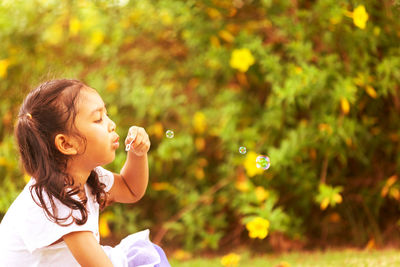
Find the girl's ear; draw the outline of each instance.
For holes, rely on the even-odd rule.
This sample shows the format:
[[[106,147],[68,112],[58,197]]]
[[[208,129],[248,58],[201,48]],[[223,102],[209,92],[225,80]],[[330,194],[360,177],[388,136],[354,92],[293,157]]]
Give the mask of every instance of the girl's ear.
[[[55,145],[60,152],[66,155],[76,155],[78,151],[77,150],[77,146],[75,140],[63,134],[57,134],[55,138]]]

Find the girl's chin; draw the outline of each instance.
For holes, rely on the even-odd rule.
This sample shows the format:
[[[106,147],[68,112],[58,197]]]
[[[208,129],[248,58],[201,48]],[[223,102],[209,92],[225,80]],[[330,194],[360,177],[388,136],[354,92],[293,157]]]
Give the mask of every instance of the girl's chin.
[[[105,160],[98,165],[102,166],[106,165],[108,164],[114,161],[114,160],[116,156],[115,151],[113,151],[109,154],[111,154],[110,157]]]
[[[116,149],[114,150],[118,149],[119,145],[119,144],[120,143],[116,142],[112,144],[113,149]]]

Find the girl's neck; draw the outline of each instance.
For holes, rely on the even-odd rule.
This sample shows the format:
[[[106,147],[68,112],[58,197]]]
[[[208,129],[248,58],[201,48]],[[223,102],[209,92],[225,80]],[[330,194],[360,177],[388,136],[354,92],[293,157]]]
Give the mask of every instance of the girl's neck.
[[[78,164],[74,164],[74,162],[70,162],[70,164],[68,164],[68,174],[72,176],[74,180],[74,184],[82,188],[86,184],[87,180],[88,179],[92,169],[90,169],[83,167]]]

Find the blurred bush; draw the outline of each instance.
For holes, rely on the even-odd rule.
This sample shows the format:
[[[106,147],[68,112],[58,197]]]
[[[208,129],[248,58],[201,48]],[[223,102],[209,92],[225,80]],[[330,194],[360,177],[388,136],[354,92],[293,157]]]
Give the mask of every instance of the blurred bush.
[[[152,145],[149,155],[150,183],[146,196],[136,205],[115,205],[106,211],[100,220],[103,237],[120,238],[139,229],[151,227],[155,240],[171,246],[182,246],[187,250],[216,249],[241,242],[268,249],[268,234],[282,233],[289,238],[310,244],[331,242],[361,245],[372,239],[378,244],[400,236],[396,217],[400,199],[398,175],[399,170],[400,52],[398,46],[400,39],[399,5],[395,1],[289,0],[178,1],[174,0],[107,1],[3,0],[0,5],[0,118],[0,213],[2,217],[25,183],[26,177],[20,168],[12,134],[19,106],[27,92],[44,80],[63,77],[80,79],[100,92],[121,137],[125,137],[130,125],[144,126],[151,137]],[[260,153],[271,158],[271,169],[263,171],[256,167],[255,159]],[[118,173],[125,160],[125,153],[120,149],[114,162],[106,167]],[[174,139],[165,138],[165,130],[174,130]],[[247,155],[238,154],[239,146],[247,147]],[[248,236],[263,238],[267,233],[266,242],[253,240]]]

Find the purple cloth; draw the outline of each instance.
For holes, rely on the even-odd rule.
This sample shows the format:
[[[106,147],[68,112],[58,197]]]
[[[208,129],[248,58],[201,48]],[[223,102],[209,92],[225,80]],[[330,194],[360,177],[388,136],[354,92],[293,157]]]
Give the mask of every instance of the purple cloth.
[[[166,267],[171,267],[169,263],[165,253],[162,248],[149,241],[139,240],[135,242],[135,245],[130,248],[128,254],[127,253],[128,265],[130,267],[143,266]],[[154,257],[152,253],[148,253],[151,251],[151,246],[153,246],[155,250],[154,254],[156,251],[160,258],[160,263],[152,265],[151,262],[154,262]]]
[[[165,253],[162,248],[155,244],[153,244],[153,245],[156,249],[158,253],[160,256],[161,262],[158,264],[154,266],[156,267],[171,267],[171,265],[169,263]]]

